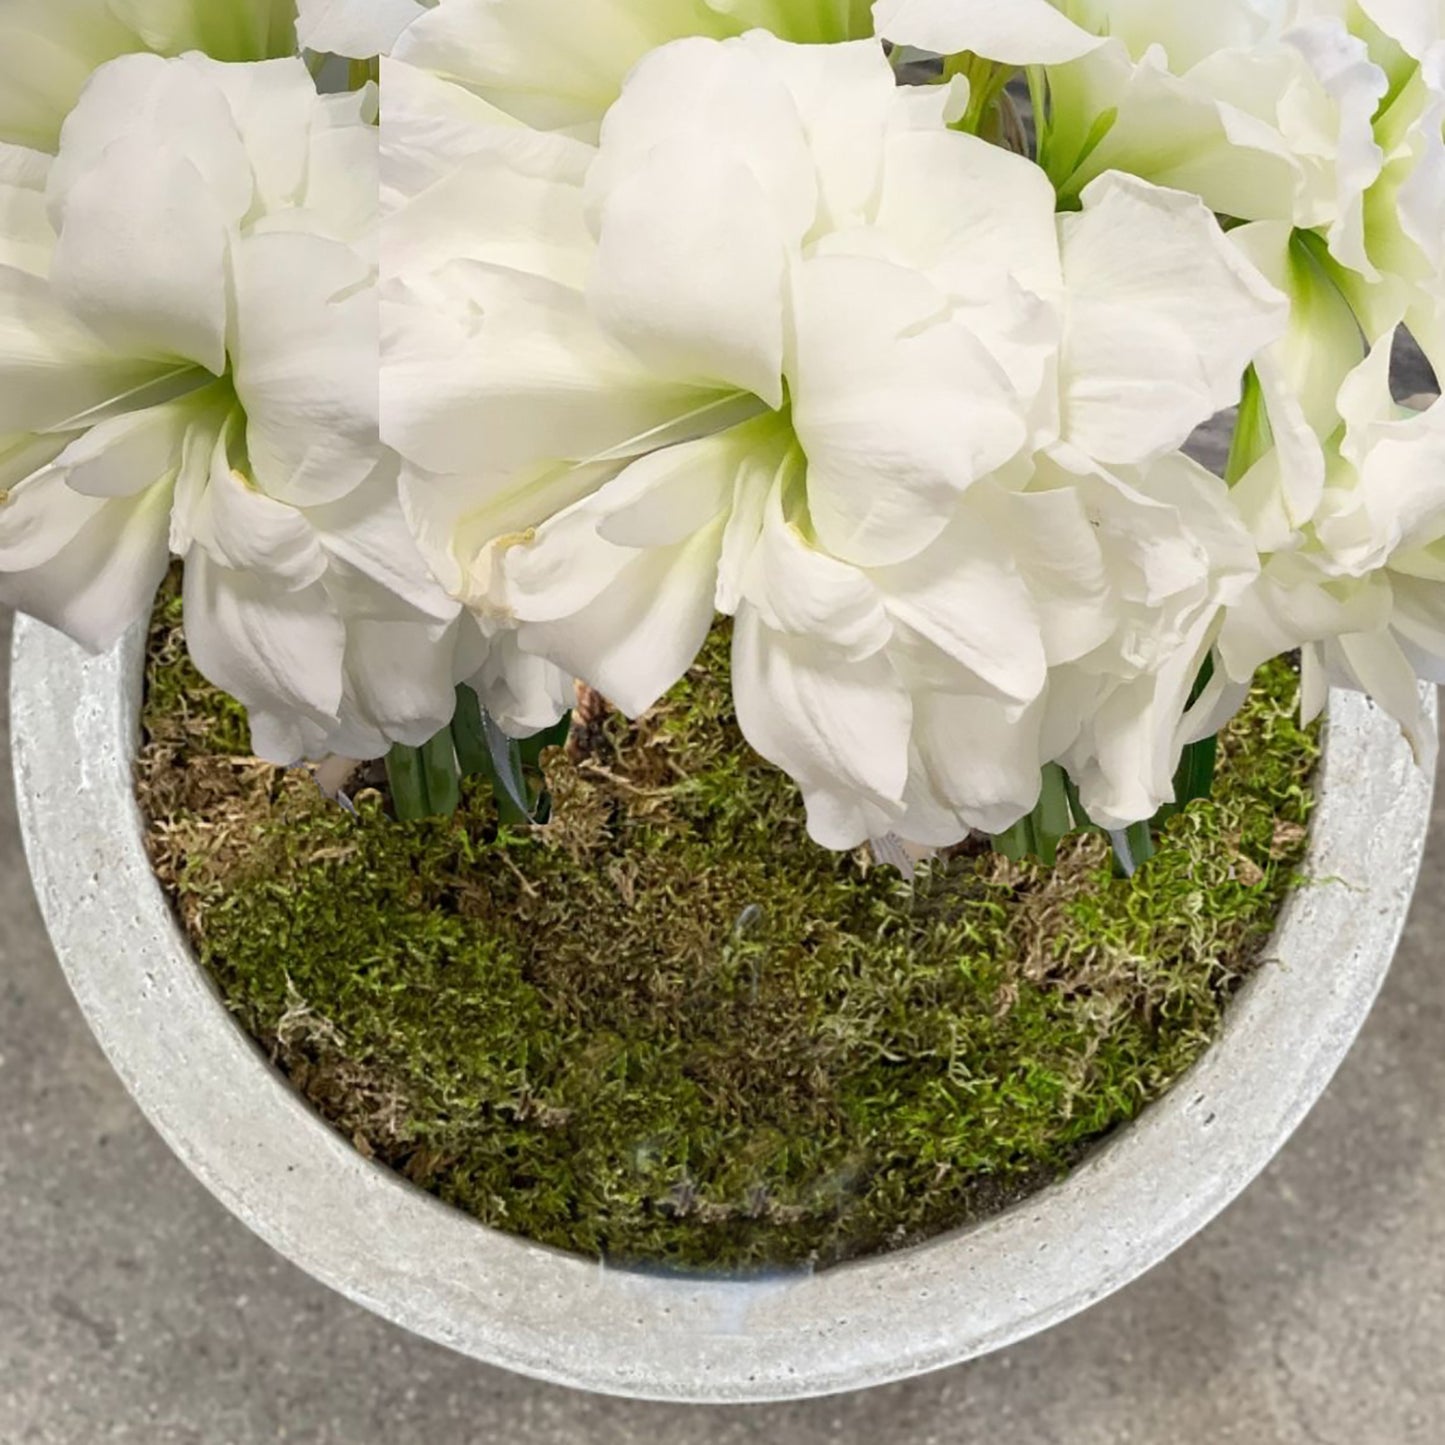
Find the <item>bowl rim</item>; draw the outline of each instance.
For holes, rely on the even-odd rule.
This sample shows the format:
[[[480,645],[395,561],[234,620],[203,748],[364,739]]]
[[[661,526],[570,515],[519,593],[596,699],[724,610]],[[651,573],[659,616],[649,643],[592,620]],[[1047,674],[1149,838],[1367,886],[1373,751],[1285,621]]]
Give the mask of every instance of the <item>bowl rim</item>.
[[[281,1254],[345,1296],[408,1329],[477,1359],[552,1383],[630,1398],[695,1403],[768,1402],[833,1394],[909,1378],[994,1351],[1062,1321],[1128,1284],[1200,1231],[1269,1163],[1325,1089],[1373,1005],[1404,926],[1428,831],[1434,779],[1416,767],[1396,725],[1362,696],[1332,693],[1304,885],[1286,903],[1260,969],[1232,1004],[1219,1039],[1169,1093],[1094,1149],[1068,1177],[993,1218],[902,1251],[811,1273],[712,1279],[604,1266],[486,1228],[358,1153],[297,1095],[231,1017],[193,956],[149,863],[132,785],[147,630],[135,627],[111,653],[93,657],[40,622],[19,618],[12,646],[11,717],[18,811],[32,878],[58,959],[92,1030],[136,1102],[182,1161],[223,1204]]]

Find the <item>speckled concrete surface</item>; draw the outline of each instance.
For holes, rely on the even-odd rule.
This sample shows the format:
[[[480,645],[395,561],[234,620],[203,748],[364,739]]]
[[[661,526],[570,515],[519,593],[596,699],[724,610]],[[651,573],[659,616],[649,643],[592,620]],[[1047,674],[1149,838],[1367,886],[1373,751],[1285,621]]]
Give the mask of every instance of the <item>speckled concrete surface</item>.
[[[0,1445],[270,1445],[613,1445],[658,1440],[673,1445],[853,1445],[993,1445],[1436,1445],[1445,1438],[1445,851],[1445,798],[1437,807],[1434,839],[1399,962],[1362,1039],[1323,1102],[1273,1168],[1212,1228],[1147,1278],[1084,1317],[1012,1351],[901,1387],[794,1406],[699,1410],[596,1400],[511,1378],[405,1336],[306,1279],[233,1222],[169,1155],[127,1099],[87,1034],[53,962],[31,899],[7,781],[0,785],[0,1394]]]

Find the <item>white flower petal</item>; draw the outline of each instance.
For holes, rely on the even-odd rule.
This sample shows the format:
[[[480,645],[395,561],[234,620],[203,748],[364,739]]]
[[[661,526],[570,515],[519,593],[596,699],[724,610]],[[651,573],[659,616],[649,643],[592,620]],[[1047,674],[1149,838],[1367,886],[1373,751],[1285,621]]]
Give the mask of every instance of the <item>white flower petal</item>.
[[[370,477],[338,501],[306,510],[306,518],[324,551],[369,579],[394,606],[399,603],[428,619],[445,622],[454,619],[459,605],[446,595],[426,565],[406,519],[398,492],[397,465],[394,457],[382,460]]]
[[[1047,658],[1039,616],[1015,558],[1026,565],[1031,540],[996,528],[984,506],[965,505],[956,521],[926,550],[898,566],[876,569],[872,574],[884,596],[889,616],[928,641],[965,670],[961,678],[976,692],[1019,704],[1037,699],[1047,680]]]
[[[1084,56],[1101,44],[1100,39],[1079,28],[1048,0],[876,0],[873,17],[878,34],[893,42],[944,55],[968,51],[990,59],[1016,65],[1055,65]]]
[[[1206,618],[1197,629],[1190,646],[1181,647],[1166,667],[1113,688],[1091,721],[1089,749],[1077,748],[1064,760],[1068,771],[1078,787],[1085,810],[1098,825],[1117,831],[1153,817],[1162,806],[1174,800],[1174,784],[1187,732],[1185,716],[1188,699],[1209,650],[1211,619]]]
[[[658,372],[701,387],[735,388],[751,392],[775,409],[783,403],[784,302],[789,238],[781,231],[775,209],[749,167],[726,153],[701,163],[693,144],[680,140],[658,142],[646,161],[612,186],[599,213],[599,239],[588,295],[595,315],[608,332]]]
[[[51,159],[43,153],[0,142],[0,266],[12,267],[40,277],[48,274],[55,236],[46,210],[45,191]]]
[[[569,676],[549,662],[519,649],[516,631],[509,628],[483,638],[484,658],[479,669],[464,680],[476,691],[485,710],[508,736],[519,738],[530,737],[556,724],[575,703],[575,685]],[[459,625],[464,628],[469,624],[465,618]]]
[[[0,140],[54,151],[62,123],[75,106],[93,72],[113,58],[142,50],[172,56],[199,50],[226,62],[257,61],[294,52],[294,6],[288,0],[61,0],[6,0],[4,11],[5,46],[0,52]]]
[[[97,497],[130,496],[175,475],[181,463],[186,438],[194,426],[212,433],[227,410],[224,390],[213,387],[182,399],[118,416],[93,427],[71,443],[59,457],[55,466],[65,472],[68,486],[77,493]]]
[[[715,606],[721,614],[734,615],[741,603],[753,555],[762,535],[767,508],[773,493],[799,484],[805,476],[805,463],[789,431],[782,427],[773,445],[753,449],[737,463],[733,493],[721,545]]]
[[[734,630],[732,678],[739,723],[750,744],[764,757],[790,774],[803,789],[812,837],[827,848],[850,848],[888,832],[900,814],[909,772],[909,744],[913,715],[912,700],[885,652],[859,662],[848,662],[820,641],[772,632],[749,606],[739,611]]]
[[[162,363],[115,354],[75,320],[41,278],[0,265],[0,435],[28,431],[75,429],[114,400],[145,388],[172,370]]]
[[[521,647],[584,679],[632,716],[646,710],[681,677],[698,653],[712,623],[725,518],[739,468],[753,450],[771,445],[767,431],[756,424],[716,437],[666,450],[635,462],[593,496],[562,513],[502,554],[502,598],[518,623]]]
[[[1286,44],[1301,52],[1332,107],[1324,112],[1323,149],[1335,151],[1316,184],[1319,209],[1317,216],[1296,215],[1301,222],[1312,218],[1325,227],[1332,252],[1341,263],[1372,281],[1379,278],[1366,247],[1364,194],[1375,184],[1384,169],[1385,156],[1374,134],[1374,120],[1391,87],[1388,75],[1372,61],[1367,43],[1349,33],[1342,19],[1324,18],[1294,27],[1285,37]],[[1292,139],[1299,152],[1308,154],[1309,147],[1302,137]]]
[[[1277,566],[1267,570],[1251,589],[1228,610],[1217,648],[1231,678],[1247,682],[1262,664],[1273,658],[1340,634],[1380,630],[1389,624],[1393,601],[1389,583],[1382,575],[1369,582],[1346,589],[1325,590],[1328,578],[1318,574],[1313,582],[1302,582]]]
[[[127,54],[98,71],[89,81],[80,102],[66,119],[60,152],[50,174],[48,190],[52,219],[60,229],[72,188],[83,178],[106,167],[108,152],[121,141],[165,152],[167,167],[188,161],[207,197],[227,224],[237,224],[251,207],[255,194],[255,175],[231,105],[218,79],[229,71],[198,55],[172,62],[152,54]]]
[[[184,584],[184,615],[187,645],[194,663],[208,680],[243,703],[251,713],[253,751],[269,761],[287,765],[324,748],[327,736],[337,727],[342,700],[346,628],[331,607],[321,583],[295,591],[278,588],[267,579],[230,569],[212,561],[204,549],[195,549],[187,559]]]
[[[1069,310],[1063,370],[1067,440],[1104,463],[1139,463],[1181,447],[1197,426],[1239,400],[1243,372],[1259,353],[1283,334],[1289,315],[1287,301],[1232,246],[1199,199],[1120,175],[1109,175],[1087,189],[1083,214],[1060,219]]]
[[[298,0],[297,37],[299,45],[314,51],[358,58],[366,58],[387,53],[404,29],[426,12],[416,0]]]
[[[949,846],[972,829],[999,835],[1032,810],[1039,798],[1043,765],[1049,760],[1041,752],[1042,707],[1012,708],[991,698],[928,691],[915,696],[914,743],[925,785],[920,789],[935,806],[943,804],[953,825],[950,830],[935,837],[939,846]],[[912,815],[903,824],[910,838],[919,836]]]
[[[685,673],[701,649],[711,627],[721,522],[673,547],[626,552],[612,559],[617,569],[592,600],[573,615],[555,622],[521,622],[517,631],[520,645],[596,688],[626,714],[635,718],[655,704]]]
[[[50,468],[17,485],[0,508],[0,601],[39,618],[96,652],[105,651],[148,610],[168,565],[167,526],[171,487],[166,481],[134,496],[111,499],[85,498],[66,487],[62,474]]]
[[[808,143],[808,167],[816,177],[815,215],[805,218],[816,233],[824,227],[840,230],[869,221],[876,206],[883,169],[885,144],[905,120],[895,74],[881,47],[873,41],[839,44],[788,44],[777,38],[781,26],[751,31],[743,37],[738,46],[755,54],[787,88]],[[928,124],[937,128],[950,94],[945,86],[925,98],[935,106]],[[806,184],[787,198],[801,206],[813,194],[814,185]],[[765,147],[744,142],[736,149],[751,156]],[[780,0],[783,6],[800,11],[794,0]],[[743,140],[735,126],[730,134]]]
[[[385,354],[382,437],[412,462],[437,474],[461,474],[479,468],[503,476],[561,460],[586,461],[642,438],[716,399],[716,394],[653,375],[599,329],[579,293],[546,281],[459,261],[447,270],[446,305],[430,303],[423,292],[402,292],[384,302]]]
[[[1081,489],[1065,480],[1063,484],[1000,497],[996,537],[1026,583],[1030,613],[1035,617],[1038,637],[1050,667],[1076,661],[1106,643],[1120,623],[1122,600],[1102,544],[1102,518],[1088,507]],[[992,561],[997,568],[1008,564],[996,553]],[[1014,689],[1014,696],[1033,696],[1029,691]]]
[[[1438,734],[1427,715],[1414,669],[1395,638],[1389,633],[1348,634],[1331,641],[1326,650],[1336,676],[1342,675],[1358,689],[1367,693],[1379,706],[1399,723],[1423,771],[1434,772],[1438,750]]]
[[[383,209],[390,214],[402,202],[419,196],[433,183],[447,176],[465,158],[496,143],[495,134],[504,127],[513,134],[513,146],[523,153],[537,147],[552,152],[558,144],[573,148],[590,160],[594,147],[526,127],[482,99],[428,71],[389,56],[381,62],[381,84],[385,97],[385,122],[381,133]]]
[[[1053,190],[1044,172],[1026,159],[967,134],[941,129],[902,131],[888,141],[875,223],[889,233],[908,260],[953,297],[987,301],[1011,281],[1029,292],[1054,296],[1063,283]]]
[[[772,206],[780,232],[796,245],[814,223],[818,201],[817,169],[798,103],[773,58],[780,48],[691,38],[673,43],[647,57],[628,77],[622,96],[606,115],[597,159],[587,180],[593,215],[599,217],[611,192],[664,144],[692,147],[691,164],[705,171],[718,161],[744,161]]]
[[[785,503],[784,486],[772,487],[764,512],[761,533],[744,574],[741,605],[749,606],[771,631],[821,639],[851,661],[862,660],[884,649],[894,633],[879,586],[863,571],[828,555],[811,544],[799,529],[799,519],[788,516],[789,503],[795,508],[802,498],[795,494]]]
[[[333,739],[333,750],[348,757],[382,756],[395,743],[418,748],[450,725],[456,705],[453,665],[455,623],[429,624],[362,617],[347,619],[345,664],[345,695],[340,709],[342,730],[350,736]]]
[[[1411,56],[1421,61],[1445,40],[1445,7],[1440,0],[1360,0],[1360,8],[1387,34],[1399,42]]]
[[[919,274],[882,261],[827,255],[804,263],[797,271],[794,284],[795,355],[789,367],[794,424],[809,463],[808,492],[811,515],[821,543],[841,559],[865,565],[887,565],[917,554],[944,530],[963,490],[1019,453],[1028,431],[1000,367],[966,326],[954,320],[949,301]]]
[[[233,383],[248,420],[246,445],[256,480],[270,495],[302,505],[334,501],[369,475],[378,460],[377,409],[378,299],[365,263],[342,244],[311,235],[275,233],[249,237],[232,248],[237,317],[232,351]]]
[[[249,575],[273,590],[299,591],[319,582],[326,572],[326,559],[311,525],[300,511],[259,491],[247,476],[234,466],[231,459],[241,418],[234,412],[214,443],[207,488],[189,520],[194,545],[187,553],[188,559],[203,549],[219,566]]]
[[[4,15],[5,44],[0,53],[0,140],[53,152],[62,125],[89,77],[99,65],[133,47],[136,39],[102,0],[79,3],[59,3],[55,0],[8,0]]]
[[[585,284],[595,244],[585,221],[582,184],[591,151],[562,137],[536,137],[519,150],[508,143],[514,131],[493,127],[470,140],[471,151],[385,222],[383,245],[387,276],[419,278],[462,258],[537,276],[580,292]]]
[[[595,0],[583,7],[570,0],[502,0],[448,0],[422,16],[400,36],[392,52],[399,59],[457,81],[532,125],[547,129],[594,126],[619,93],[629,71],[650,50],[680,36],[699,33],[709,18],[692,0],[656,0],[644,9],[629,0]],[[735,33],[735,28],[719,16],[713,34]]]
[[[1233,106],[1224,105],[1203,86],[1171,72],[1165,48],[1151,44],[1135,56],[1121,39],[1112,39],[1087,58],[1050,72],[1052,121],[1048,156],[1051,175],[1067,199],[1076,198],[1088,183],[1114,170],[1137,174],[1157,184],[1200,195],[1219,213],[1254,220],[1293,220],[1295,198],[1303,184],[1304,169],[1277,127]],[[1278,89],[1266,80],[1258,87],[1269,99],[1277,99]],[[1251,52],[1241,49],[1232,57],[1247,62]]]
[[[201,82],[222,96],[243,146],[252,207],[272,211],[301,204],[307,183],[308,147],[297,143],[311,131],[325,128],[332,116],[345,116],[346,128],[375,139],[372,128],[357,111],[355,96],[319,96],[305,63],[296,57],[248,65],[223,64],[203,55],[187,55],[171,69],[178,75],[193,67]],[[207,171],[207,180],[219,192],[233,184],[239,196],[244,186],[240,176]],[[375,186],[373,172],[367,168],[358,179],[371,191],[374,205]],[[165,109],[160,109],[152,127],[174,122]]]

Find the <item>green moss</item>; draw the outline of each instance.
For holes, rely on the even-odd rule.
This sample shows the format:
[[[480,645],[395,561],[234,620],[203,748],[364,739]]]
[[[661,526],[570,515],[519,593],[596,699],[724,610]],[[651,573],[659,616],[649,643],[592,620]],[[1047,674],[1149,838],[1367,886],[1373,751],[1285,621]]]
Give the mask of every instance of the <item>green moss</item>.
[[[1159,854],[1133,883],[1115,878],[1099,838],[1071,839],[1052,873],[966,849],[916,880],[810,845],[793,785],[746,749],[731,717],[723,633],[663,707],[635,726],[613,715],[589,730],[587,757],[549,756],[556,820],[535,834],[498,830],[489,796],[471,787],[456,819],[395,824],[380,791],[362,789],[355,819],[322,798],[304,773],[279,773],[245,758],[238,710],[202,683],[184,658],[173,597],[157,612],[140,779],[157,867],[230,1007],[321,1111],[362,1148],[486,1223],[588,1255],[737,1268],[837,1260],[917,1240],[990,1212],[1069,1168],[1085,1146],[1156,1098],[1210,1043],[1230,994],[1252,966],[1303,854],[1316,740],[1293,722],[1298,680],[1284,663],[1268,669],[1224,747],[1218,796],[1174,820]]]
[[[163,586],[153,614],[146,670],[146,719],[155,720],[172,744],[198,754],[246,757],[249,752],[249,728],[245,709],[228,695],[206,684],[189,661],[181,628],[183,608],[179,572],[172,571]]]

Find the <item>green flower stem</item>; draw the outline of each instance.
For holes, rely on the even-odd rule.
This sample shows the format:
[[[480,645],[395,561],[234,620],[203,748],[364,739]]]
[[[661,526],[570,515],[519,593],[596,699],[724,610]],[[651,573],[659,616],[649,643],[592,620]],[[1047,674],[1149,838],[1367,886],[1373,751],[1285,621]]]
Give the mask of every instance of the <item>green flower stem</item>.
[[[1211,797],[1219,758],[1218,737],[1212,737],[1187,746],[1175,777],[1176,801],[1162,808],[1156,816],[1117,833],[1098,828],[1084,807],[1077,787],[1060,765],[1051,763],[1044,769],[1039,800],[1032,812],[1004,833],[993,837],[994,850],[1018,863],[1031,856],[1049,867],[1056,862],[1060,843],[1074,831],[1105,831],[1113,845],[1119,872],[1130,877],[1157,852],[1156,835],[1166,823],[1193,802]],[[1198,691],[1208,682],[1208,666],[1198,684]]]
[[[349,89],[359,90],[369,83],[380,81],[380,59],[362,60],[354,59],[349,62],[348,69]]]
[[[1032,66],[1027,69],[1026,75],[1032,109],[1036,146],[1035,161],[1046,174],[1050,174],[1051,140],[1049,121],[1050,104],[1046,68],[1039,66]]]
[[[427,785],[426,772],[421,749],[406,747],[398,744],[393,746],[386,758],[386,767],[394,805],[398,819],[405,822],[417,821],[431,815],[431,807]]]
[[[1004,833],[994,836],[993,841],[994,850],[1014,862],[1021,862],[1035,851],[1032,824],[1032,815],[1027,815]]]
[[[1211,796],[1218,763],[1219,741],[1216,736],[1190,745],[1185,751],[1176,781],[1176,807],[1182,810],[1191,803]]]
[[[1005,833],[994,838],[994,848],[1015,862],[1033,856],[1048,867],[1056,862],[1060,842],[1074,830],[1079,812],[1073,804],[1077,796],[1063,768],[1057,764],[1048,764],[1043,773],[1039,800],[1032,811]]]
[[[1036,830],[1042,838],[1052,839],[1054,852],[1059,841],[1074,829],[1074,820],[1067,788],[1067,777],[1062,767],[1057,764],[1048,764],[1044,770],[1040,801],[1036,810]]]
[[[1153,821],[1145,821],[1131,826],[1123,835],[1127,845],[1129,861],[1121,860],[1131,875],[1151,859],[1157,851],[1153,832]]]
[[[455,813],[461,802],[458,762],[450,729],[443,729],[419,750],[423,769],[430,811],[433,816],[449,816]]]
[[[945,82],[959,75],[966,77],[970,87],[968,107],[964,117],[956,124],[955,128],[973,135],[982,135],[986,123],[1004,96],[1011,80],[1018,72],[1018,67],[988,60],[967,51],[945,58],[943,76]]]

